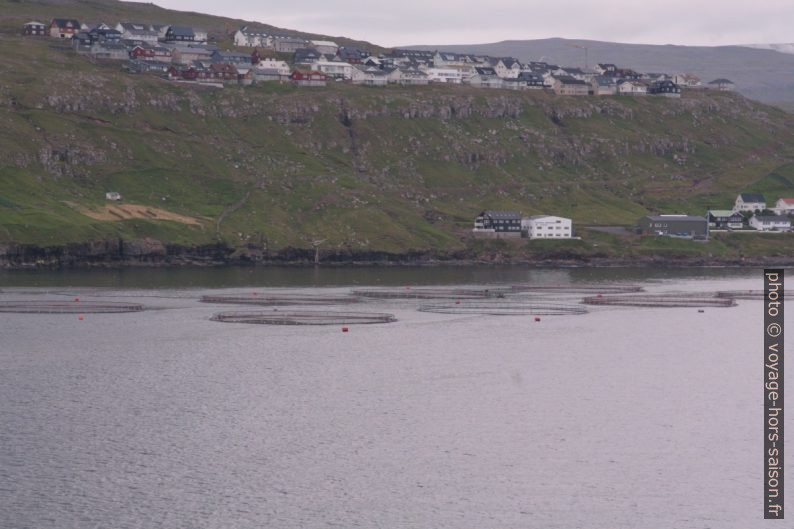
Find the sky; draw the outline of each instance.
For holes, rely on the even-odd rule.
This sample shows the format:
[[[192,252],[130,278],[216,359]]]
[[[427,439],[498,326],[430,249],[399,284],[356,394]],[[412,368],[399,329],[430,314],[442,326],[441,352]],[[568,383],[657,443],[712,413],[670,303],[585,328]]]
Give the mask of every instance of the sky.
[[[476,0],[404,0],[379,3],[359,0],[299,0],[263,2],[259,0],[153,0],[163,7],[200,12],[262,22],[280,27],[333,36],[345,36],[389,47],[407,45],[471,44],[556,37],[650,44],[711,45],[794,42],[794,0],[606,0],[596,1],[574,0]]]

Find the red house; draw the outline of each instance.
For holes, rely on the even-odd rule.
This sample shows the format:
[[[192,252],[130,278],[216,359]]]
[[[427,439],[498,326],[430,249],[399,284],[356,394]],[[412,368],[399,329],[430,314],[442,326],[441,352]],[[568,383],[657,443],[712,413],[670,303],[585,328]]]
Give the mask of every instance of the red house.
[[[236,81],[238,77],[237,69],[233,65],[226,63],[218,63],[210,65],[210,70],[212,78],[224,81]]]
[[[50,36],[54,38],[70,39],[80,31],[81,27],[79,21],[74,19],[64,19],[56,18],[51,21],[49,28]]]
[[[151,59],[155,57],[154,49],[149,48],[145,48],[138,45],[133,48],[129,53],[131,59]]]
[[[307,72],[296,70],[291,74],[290,78],[293,82],[301,86],[326,86],[326,76],[322,72],[316,71],[311,71]]]

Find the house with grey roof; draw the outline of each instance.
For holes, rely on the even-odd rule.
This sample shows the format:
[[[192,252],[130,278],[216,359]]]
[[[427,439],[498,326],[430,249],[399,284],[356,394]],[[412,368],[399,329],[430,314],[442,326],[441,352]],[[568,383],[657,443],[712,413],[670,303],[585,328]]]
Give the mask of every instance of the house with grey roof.
[[[712,90],[723,91],[733,91],[735,88],[735,84],[731,81],[727,79],[723,78],[719,78],[711,81],[707,85],[707,87]]]
[[[740,213],[729,210],[708,210],[706,216],[710,228],[717,229],[740,229],[744,227],[744,218]]]
[[[193,27],[179,26],[170,26],[167,31],[164,40],[167,42],[193,42],[197,41]]]
[[[755,215],[749,219],[749,226],[759,231],[791,231],[791,225],[790,218],[786,215]]]
[[[125,40],[140,42],[156,43],[160,37],[159,32],[153,29],[151,25],[147,24],[132,22],[120,22],[116,25],[115,29],[121,33],[121,38]]]
[[[473,232],[476,235],[482,235],[496,237],[521,237],[522,221],[522,216],[520,212],[510,211],[487,210],[482,212],[475,218]]]
[[[244,26],[236,31],[233,38],[236,46],[245,47],[250,47],[273,48],[273,36],[268,32],[261,30],[255,30],[251,29],[247,26]]]
[[[766,199],[762,194],[754,193],[740,193],[737,197],[733,209],[734,212],[741,212],[745,211],[749,212],[762,211],[766,208]]]

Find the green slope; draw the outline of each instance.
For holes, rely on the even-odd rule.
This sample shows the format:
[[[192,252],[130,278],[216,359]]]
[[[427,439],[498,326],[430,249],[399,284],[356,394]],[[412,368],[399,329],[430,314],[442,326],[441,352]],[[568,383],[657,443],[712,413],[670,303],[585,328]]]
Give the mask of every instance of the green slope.
[[[46,40],[0,34],[0,241],[44,245],[115,239],[154,238],[168,243],[201,244],[221,241],[232,246],[266,243],[269,249],[309,248],[312,240],[327,239],[324,248],[356,252],[456,251],[472,246],[467,237],[474,216],[484,208],[517,209],[527,214],[550,213],[570,216],[578,226],[593,224],[631,224],[648,212],[703,214],[707,207],[728,208],[739,191],[763,191],[771,202],[794,193],[794,117],[778,109],[725,93],[688,93],[680,101],[661,98],[566,98],[545,94],[441,86],[368,88],[339,83],[316,89],[277,85],[212,89],[173,84],[153,77],[124,74],[117,65],[96,64]],[[105,191],[121,191],[125,203],[191,217],[194,225],[144,215],[139,218],[100,220],[84,214],[107,206]]]

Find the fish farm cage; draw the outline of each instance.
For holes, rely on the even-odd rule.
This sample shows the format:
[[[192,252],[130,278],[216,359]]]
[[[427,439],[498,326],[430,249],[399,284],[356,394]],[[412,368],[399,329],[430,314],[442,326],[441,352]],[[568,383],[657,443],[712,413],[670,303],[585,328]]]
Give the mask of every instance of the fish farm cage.
[[[296,311],[274,311],[233,311],[216,313],[210,320],[214,321],[232,323],[263,324],[272,325],[344,325],[389,323],[397,321],[394,315],[385,313],[348,312],[328,311],[310,311],[306,310]]]
[[[711,293],[707,292],[695,293],[677,293],[625,295],[591,296],[583,298],[582,302],[587,305],[638,307],[730,307],[737,305],[735,299],[730,297],[718,297]]]
[[[734,291],[717,291],[716,296],[720,298],[731,298],[737,300],[763,300],[765,297],[765,290],[736,290]],[[788,298],[794,295],[794,291],[787,290],[782,292],[783,298]]]
[[[509,302],[462,302],[460,303],[442,303],[422,305],[417,309],[422,312],[465,315],[490,315],[499,316],[522,315],[536,316],[551,315],[580,315],[588,312],[587,308],[579,304],[539,303]]]
[[[476,289],[456,288],[448,288],[407,287],[403,288],[357,289],[352,292],[353,295],[365,298],[380,299],[477,299],[503,298],[511,293],[511,289],[507,287],[481,288]]]
[[[643,287],[632,285],[608,285],[604,286],[594,285],[514,285],[510,289],[515,292],[519,292],[549,294],[578,294],[582,295],[595,294],[626,294],[639,292],[643,291]]]
[[[28,314],[32,313],[45,314],[74,314],[97,313],[117,313],[138,312],[144,310],[143,305],[117,302],[68,301],[39,301],[23,300],[21,301],[0,301],[0,312],[5,313],[21,313]]]
[[[200,301],[206,303],[229,304],[238,304],[272,306],[303,305],[335,305],[356,303],[360,301],[358,298],[351,296],[324,296],[291,294],[262,295],[254,292],[251,296],[229,295],[209,295],[200,297]]]

